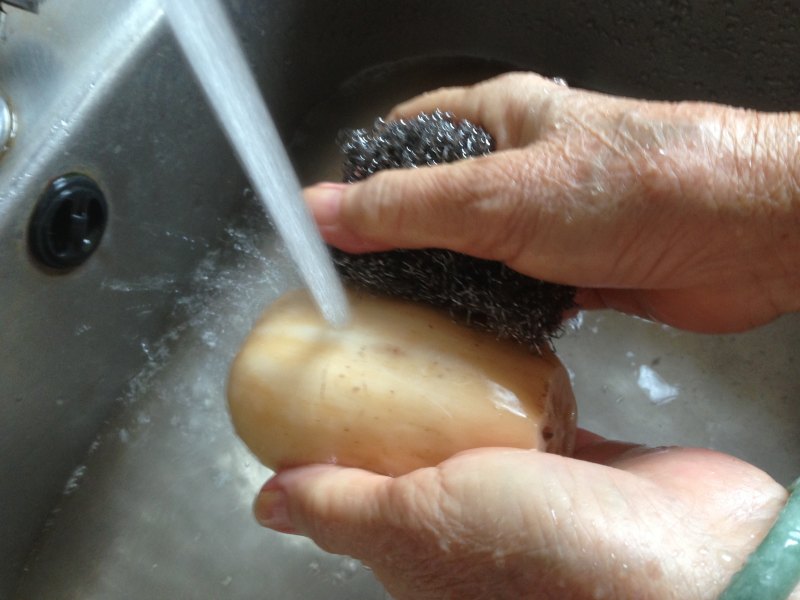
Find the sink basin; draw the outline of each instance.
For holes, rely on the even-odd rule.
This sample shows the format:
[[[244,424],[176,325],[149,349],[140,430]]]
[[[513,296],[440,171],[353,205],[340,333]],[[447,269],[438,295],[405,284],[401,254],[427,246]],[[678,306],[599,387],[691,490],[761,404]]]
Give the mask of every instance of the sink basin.
[[[263,531],[249,514],[252,497],[269,474],[233,435],[223,400],[227,366],[261,309],[299,280],[197,88],[154,0],[71,0],[43,3],[38,16],[8,8],[5,41],[0,42],[0,91],[15,112],[16,138],[0,160],[0,280],[2,284],[0,358],[0,598],[75,599],[177,598],[386,599],[380,584],[355,560],[323,553],[307,540]],[[338,176],[334,135],[340,127],[364,126],[398,100],[436,86],[474,81],[514,67],[565,78],[571,85],[648,98],[713,100],[768,110],[797,108],[800,74],[794,64],[798,46],[791,6],[727,2],[701,6],[688,2],[467,2],[328,2],[231,0],[226,3],[266,99],[304,182]],[[786,484],[799,473],[800,314],[745,334],[725,336],[692,335],[614,313],[584,313],[568,325],[555,347],[571,372],[583,426],[609,436],[648,443],[709,446],[755,463]],[[97,250],[83,265],[61,273],[37,264],[27,246],[29,218],[37,201],[54,177],[77,172],[92,178],[107,198],[109,223]]]

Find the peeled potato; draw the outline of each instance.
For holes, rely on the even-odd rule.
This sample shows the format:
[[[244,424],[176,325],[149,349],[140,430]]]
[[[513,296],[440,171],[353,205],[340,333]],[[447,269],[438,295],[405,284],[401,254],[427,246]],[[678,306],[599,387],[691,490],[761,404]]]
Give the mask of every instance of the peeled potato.
[[[572,451],[575,431],[575,403],[566,370],[550,351],[539,357],[514,345],[459,325],[433,309],[402,301],[351,294],[352,322],[344,329],[333,329],[325,323],[306,294],[293,291],[268,308],[244,344],[232,366],[227,390],[230,412],[236,432],[259,459],[272,469],[322,462],[358,467],[389,475],[399,475],[421,467],[432,466],[462,450],[490,446],[531,448],[567,454]]]

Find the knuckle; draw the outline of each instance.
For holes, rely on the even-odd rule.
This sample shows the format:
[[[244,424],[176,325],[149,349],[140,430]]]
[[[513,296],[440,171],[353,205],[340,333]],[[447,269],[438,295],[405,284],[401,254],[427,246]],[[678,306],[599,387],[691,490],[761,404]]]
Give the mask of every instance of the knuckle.
[[[437,539],[459,522],[460,505],[456,491],[448,480],[446,469],[438,466],[420,469],[406,476],[394,480],[388,491],[387,498],[387,513],[398,520],[411,531],[415,531],[415,535],[422,536],[430,535]]]
[[[479,180],[484,182],[484,187],[475,201],[480,205],[474,209],[479,216],[478,222],[486,225],[474,228],[476,237],[471,243],[483,254],[490,258],[511,264],[523,252],[523,248],[531,242],[532,234],[537,228],[538,213],[535,192],[536,169],[532,159],[524,153],[511,160],[487,161]]]
[[[399,228],[407,218],[407,204],[404,200],[406,188],[406,178],[398,178],[395,172],[383,171],[375,174],[360,185],[356,200],[349,205],[349,224],[354,225],[364,233],[389,231]]]

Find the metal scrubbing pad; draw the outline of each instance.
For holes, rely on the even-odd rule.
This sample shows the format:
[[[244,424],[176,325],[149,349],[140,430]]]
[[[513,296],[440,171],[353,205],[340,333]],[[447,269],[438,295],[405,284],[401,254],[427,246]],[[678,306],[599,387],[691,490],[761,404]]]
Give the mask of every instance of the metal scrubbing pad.
[[[334,259],[341,274],[350,284],[372,292],[423,303],[447,310],[453,318],[474,327],[494,333],[500,338],[512,340],[534,350],[547,344],[560,330],[564,312],[574,306],[575,288],[545,282],[522,275],[499,262],[479,259],[443,249],[403,250],[354,255],[333,249]],[[493,139],[484,129],[468,121],[456,119],[452,114],[436,111],[431,114],[421,114],[414,118],[388,122],[378,119],[371,129],[342,130],[337,141],[344,156],[343,179],[347,182],[360,181],[381,170],[436,165],[488,154],[494,149]]]

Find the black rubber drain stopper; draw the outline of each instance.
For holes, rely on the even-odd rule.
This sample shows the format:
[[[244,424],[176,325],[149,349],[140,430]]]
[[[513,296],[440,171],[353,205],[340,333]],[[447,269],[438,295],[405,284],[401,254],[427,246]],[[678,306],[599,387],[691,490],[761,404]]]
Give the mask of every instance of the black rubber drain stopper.
[[[104,194],[96,183],[90,178],[81,174],[70,173],[59,177],[51,182],[38,201],[30,221],[29,230],[29,243],[31,252],[42,264],[53,269],[66,270],[76,267],[86,261],[98,247],[106,227],[108,210]]]

